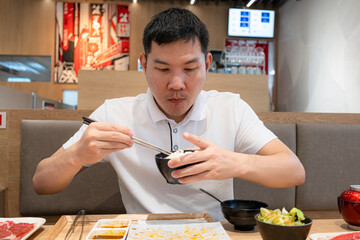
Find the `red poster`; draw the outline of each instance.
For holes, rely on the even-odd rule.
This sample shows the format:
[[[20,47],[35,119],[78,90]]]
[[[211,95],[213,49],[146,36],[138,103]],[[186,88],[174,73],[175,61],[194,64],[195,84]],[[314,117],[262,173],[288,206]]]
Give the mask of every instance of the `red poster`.
[[[77,83],[78,70],[83,69],[92,70],[90,69],[105,70],[128,70],[129,64],[129,37],[130,33],[129,12],[128,5],[104,4],[57,3],[56,16],[56,43],[55,76],[55,81],[59,83]]]
[[[63,3],[63,46],[63,50],[66,51],[68,50],[69,46],[69,40],[73,35],[73,20],[74,4],[72,3]]]
[[[118,21],[117,36],[122,37],[129,37],[130,35],[130,29],[129,14],[129,10],[127,5],[118,5]]]

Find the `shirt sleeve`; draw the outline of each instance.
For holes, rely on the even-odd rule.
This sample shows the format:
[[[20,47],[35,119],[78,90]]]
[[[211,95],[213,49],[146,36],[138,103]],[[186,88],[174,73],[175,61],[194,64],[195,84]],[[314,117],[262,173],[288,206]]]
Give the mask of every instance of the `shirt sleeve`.
[[[245,102],[238,97],[238,101],[235,105],[235,111],[238,124],[238,130],[235,141],[235,151],[238,152],[250,154],[255,154],[263,147],[268,143],[277,137],[273,132],[268,129],[258,117],[251,107]]]

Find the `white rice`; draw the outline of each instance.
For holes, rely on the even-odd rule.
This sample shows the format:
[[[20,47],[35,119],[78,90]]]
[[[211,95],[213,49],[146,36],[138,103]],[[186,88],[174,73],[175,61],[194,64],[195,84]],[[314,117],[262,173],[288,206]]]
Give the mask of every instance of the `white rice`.
[[[184,155],[192,153],[192,151],[188,151],[184,152],[184,150],[179,150],[175,152],[174,152],[165,158],[167,159],[171,159],[176,157],[180,157]]]

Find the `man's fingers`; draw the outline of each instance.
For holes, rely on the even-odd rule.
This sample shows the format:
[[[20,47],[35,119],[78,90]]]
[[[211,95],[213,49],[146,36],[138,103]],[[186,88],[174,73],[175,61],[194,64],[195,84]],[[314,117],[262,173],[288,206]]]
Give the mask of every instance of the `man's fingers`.
[[[102,141],[107,142],[116,142],[124,144],[128,146],[132,146],[134,141],[130,138],[133,134],[132,130],[131,130],[127,127],[121,126],[114,124],[105,123],[101,122],[95,122],[90,124],[87,130],[86,138],[91,141],[92,140]]]
[[[210,145],[210,142],[195,135],[191,134],[187,132],[186,131],[183,135],[184,139],[190,142],[201,149],[202,150],[206,148]]]
[[[207,179],[208,179],[208,174],[209,176],[210,171],[206,171],[204,172],[203,172],[199,174],[189,176],[181,178],[178,179],[179,183],[184,184],[185,184],[201,181]]]
[[[133,136],[133,131],[127,127],[111,123],[99,122],[95,122],[91,123],[92,126],[101,131],[111,131],[120,132],[129,136]]]

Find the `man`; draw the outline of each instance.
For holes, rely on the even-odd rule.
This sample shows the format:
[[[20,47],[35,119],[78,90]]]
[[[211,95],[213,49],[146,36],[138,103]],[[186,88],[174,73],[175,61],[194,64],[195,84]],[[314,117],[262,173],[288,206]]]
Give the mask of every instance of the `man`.
[[[51,194],[63,190],[83,167],[101,161],[109,161],[117,172],[124,204],[128,213],[197,212],[209,212],[214,220],[223,220],[222,214],[217,202],[209,200],[208,196],[199,191],[200,187],[212,192],[222,199],[233,199],[232,178],[236,177],[270,187],[287,187],[302,184],[305,178],[304,169],[297,157],[267,129],[248,105],[240,99],[239,95],[214,91],[206,92],[201,90],[213,57],[207,53],[209,39],[206,27],[197,17],[188,10],[171,8],[154,16],[144,30],[143,43],[145,52],[139,57],[145,73],[149,88],[147,94],[131,97],[108,100],[91,114],[91,118],[98,121],[83,127],[52,156],[40,161],[33,179],[34,188],[38,194]],[[192,163],[198,164],[173,172],[173,177],[178,178],[181,185],[168,185],[157,169],[154,159],[156,152],[138,145],[133,145],[131,135],[173,151],[196,147],[200,151],[169,161],[169,166],[173,168]]]

